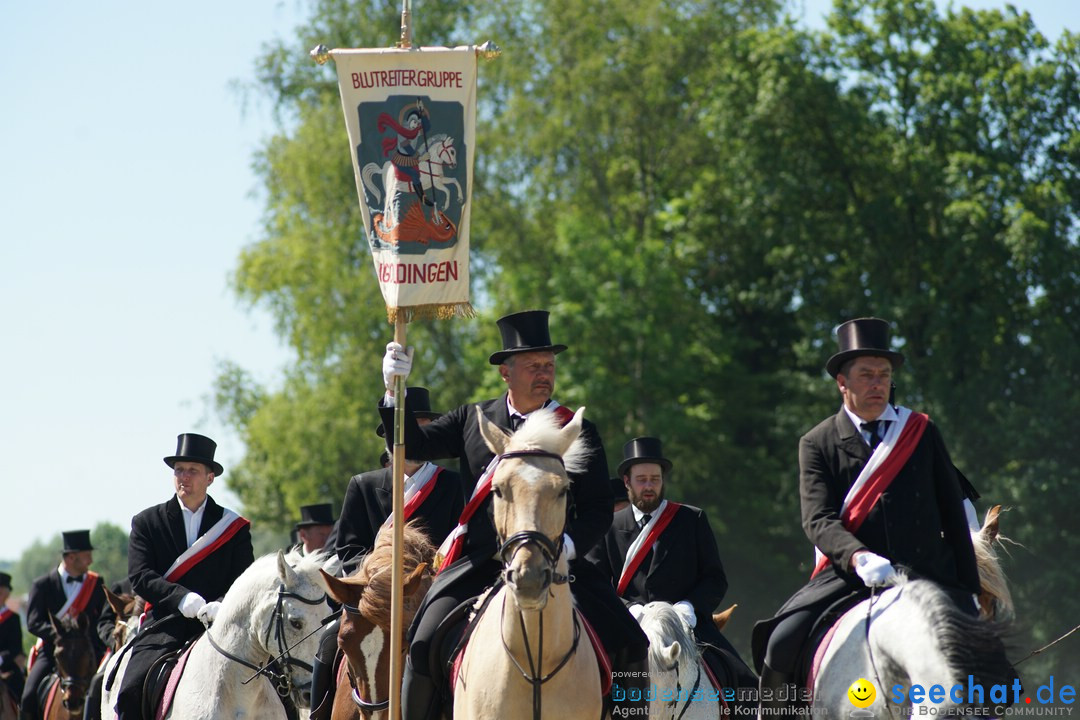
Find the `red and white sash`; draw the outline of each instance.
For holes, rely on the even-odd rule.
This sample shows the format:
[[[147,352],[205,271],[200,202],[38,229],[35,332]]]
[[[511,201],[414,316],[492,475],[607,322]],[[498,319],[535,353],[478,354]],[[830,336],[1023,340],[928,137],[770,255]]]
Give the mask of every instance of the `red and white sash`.
[[[85,609],[99,580],[99,575],[91,571],[87,571],[78,591],[54,614],[57,620],[61,620],[67,617],[75,618]],[[31,648],[27,661],[27,671],[28,673],[45,643],[40,637]],[[0,622],[3,618],[2,612],[0,613]],[[4,610],[10,611],[5,606]],[[67,581],[62,579],[62,583]]]
[[[437,567],[436,574],[461,557],[468,528],[468,522],[490,494],[492,476],[501,458],[497,454],[489,463],[477,483],[472,494],[461,515],[458,524],[445,539],[437,551],[435,563]],[[565,426],[575,415],[552,399],[544,409],[550,410],[556,414],[561,426]]]
[[[436,486],[437,480],[443,469],[431,463],[425,463],[416,473],[409,478],[409,486],[405,490],[403,498],[404,502],[403,515],[404,521],[408,522],[430,495]],[[383,523],[383,527],[393,527],[393,521],[392,512]]]
[[[660,506],[647,524],[642,528],[637,537],[628,549],[616,591],[620,597],[624,594],[630,582],[658,538],[674,517],[681,505],[664,499]]]
[[[178,556],[163,576],[165,580],[175,583],[189,571],[229,541],[239,531],[250,524],[248,520],[229,509],[225,508],[221,519],[214,524],[208,531],[201,536],[185,551]],[[147,602],[143,614],[140,619],[140,627],[145,620],[153,607],[152,603]]]
[[[929,419],[927,415],[902,407],[897,407],[898,419],[888,431],[845,496],[841,510],[841,520],[844,527],[852,534],[859,529],[873,507],[910,458],[922,437]],[[829,565],[830,561],[819,549],[815,547],[815,567],[811,579]]]
[[[0,606],[0,625],[16,615],[16,613],[6,606]]]

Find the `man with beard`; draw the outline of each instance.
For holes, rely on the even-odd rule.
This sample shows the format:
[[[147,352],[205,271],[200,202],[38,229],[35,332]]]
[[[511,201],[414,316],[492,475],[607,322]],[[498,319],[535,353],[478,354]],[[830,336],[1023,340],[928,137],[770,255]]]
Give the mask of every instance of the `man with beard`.
[[[611,528],[586,558],[616,587],[616,592],[636,618],[643,605],[656,600],[671,603],[704,647],[703,657],[720,688],[757,687],[756,677],[712,621],[711,614],[721,602],[728,587],[716,541],[704,511],[698,508],[665,499],[665,478],[673,464],[663,456],[661,441],[654,437],[638,437],[626,443],[618,470],[629,496],[630,505],[614,514]]]
[[[565,424],[574,415],[553,399],[557,355],[568,347],[550,342],[547,311],[534,310],[509,315],[497,320],[504,348],[490,356],[489,363],[496,366],[508,390],[497,398],[460,406],[421,428],[405,403],[405,445],[409,455],[417,460],[458,457],[465,490],[470,497],[447,544],[440,570],[408,632],[409,648],[402,689],[403,720],[439,718],[443,701],[437,678],[430,676],[430,649],[440,623],[461,603],[479,594],[497,580],[502,568],[497,556],[500,547],[491,513],[490,481],[480,482],[482,473],[495,456],[481,436],[477,414],[482,412],[488,420],[509,433],[517,430],[529,414],[545,408]],[[647,638],[616,596],[611,586],[583,557],[611,526],[612,504],[606,458],[597,428],[586,419],[581,435],[592,451],[586,471],[570,474],[571,485],[563,547],[570,561],[571,590],[577,606],[596,631],[612,660],[613,669],[640,692],[636,703],[627,703],[625,717],[647,717],[648,705],[643,696],[648,683]],[[394,376],[410,374],[413,351],[391,342],[384,357],[383,372],[387,394],[380,405],[385,426],[393,427]]]

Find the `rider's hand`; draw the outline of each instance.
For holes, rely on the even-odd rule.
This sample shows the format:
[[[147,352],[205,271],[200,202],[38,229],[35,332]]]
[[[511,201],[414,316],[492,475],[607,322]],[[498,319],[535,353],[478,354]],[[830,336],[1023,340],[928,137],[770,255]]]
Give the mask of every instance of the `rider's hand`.
[[[673,608],[690,629],[694,629],[697,622],[696,613],[692,605],[689,601],[684,600],[674,604]]]
[[[630,613],[636,621],[640,622],[640,618],[641,618],[644,612],[644,606],[640,604],[635,603],[628,606],[627,608]]]
[[[563,537],[564,550],[568,561],[573,561],[577,558],[576,548],[570,536],[564,532]]]
[[[394,392],[395,375],[407,378],[411,370],[414,351],[413,347],[406,348],[394,341],[387,344],[382,366],[384,385],[388,393],[392,396]]]
[[[207,603],[198,611],[197,616],[200,621],[205,625],[208,626],[215,620],[221,605],[221,601],[212,601]]]
[[[206,604],[205,599],[197,593],[190,592],[180,601],[178,609],[184,617],[192,619],[196,618],[199,612]]]
[[[869,551],[859,551],[854,555],[853,560],[855,571],[867,587],[877,587],[892,584],[897,577],[897,573],[889,560]]]

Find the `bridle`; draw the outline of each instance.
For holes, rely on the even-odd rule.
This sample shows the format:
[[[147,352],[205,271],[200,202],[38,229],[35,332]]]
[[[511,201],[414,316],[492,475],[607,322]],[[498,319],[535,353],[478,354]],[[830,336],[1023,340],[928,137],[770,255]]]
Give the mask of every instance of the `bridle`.
[[[347,664],[348,676],[352,690],[350,696],[353,703],[365,716],[388,709],[389,704],[389,695],[385,700],[379,701],[368,701],[363,699],[359,694],[358,684],[355,677],[346,653],[345,661]],[[342,604],[343,611],[350,615],[363,616],[358,606],[353,606],[346,604]]]
[[[313,665],[291,656],[290,651],[309,637],[322,629],[321,624],[290,647],[287,643],[285,635],[283,604],[286,598],[297,600],[308,605],[319,605],[325,603],[326,595],[313,599],[306,598],[294,592],[285,590],[284,585],[279,585],[275,608],[264,633],[264,647],[270,648],[270,632],[273,627],[279,654],[275,657],[271,657],[264,665],[260,666],[234,655],[217,644],[208,629],[205,634],[212,647],[223,656],[254,671],[254,675],[241,683],[246,685],[257,677],[264,676],[270,681],[285,708],[289,720],[298,719],[298,712],[292,697],[294,686],[290,671],[290,667],[299,667],[311,673]]]
[[[676,677],[676,689],[675,698],[668,703],[671,706],[672,720],[681,720],[690,707],[694,695],[700,687],[702,674],[701,665],[703,661],[699,659],[696,663],[697,667],[697,673],[694,684],[686,696],[686,703],[681,711],[676,715],[675,711],[678,705],[679,698],[682,698],[682,691],[681,682],[679,678],[679,661],[675,660],[674,669]]]
[[[540,675],[543,655],[543,610],[539,610],[539,629],[538,648],[535,662],[532,654],[523,612],[518,610],[518,618],[524,642],[528,667],[527,672],[514,656],[502,633],[502,620],[505,616],[506,599],[504,594],[500,615],[500,639],[507,655],[524,679],[533,689],[533,720],[539,720],[541,713],[541,686],[550,680],[566,665],[576,652],[581,634],[581,627],[575,612],[574,616],[574,634],[571,646],[555,668],[545,675]],[[499,556],[503,564],[503,576],[505,583],[510,584],[506,576],[508,567],[519,550],[530,545],[538,548],[547,566],[549,580],[544,590],[549,591],[552,584],[565,584],[574,580],[571,575],[556,572],[556,567],[564,548],[565,525],[555,540],[536,530],[526,530],[515,533],[501,542]],[[520,457],[544,457],[556,460],[565,468],[562,455],[539,449],[504,452],[496,457],[496,461]]]
[[[88,664],[90,671],[88,675],[68,674],[65,668],[65,674],[61,675],[61,665],[54,651],[54,657],[56,664],[56,674],[58,683],[64,697],[62,701],[65,709],[70,710],[69,702],[72,698],[67,697],[74,691],[81,691],[81,696],[76,696],[74,700],[81,700],[80,708],[85,704],[95,670],[93,663]],[[86,651],[92,655],[93,651],[92,645],[88,635],[85,640],[86,646]],[[72,637],[76,634],[73,633],[65,637]]]

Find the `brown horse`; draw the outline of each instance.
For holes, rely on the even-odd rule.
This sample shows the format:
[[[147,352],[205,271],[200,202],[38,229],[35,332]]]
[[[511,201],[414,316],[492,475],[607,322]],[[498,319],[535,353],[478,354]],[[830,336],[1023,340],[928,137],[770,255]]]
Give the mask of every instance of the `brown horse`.
[[[97,660],[93,642],[90,633],[90,623],[85,613],[81,613],[74,619],[66,618],[58,621],[50,612],[50,620],[55,636],[53,656],[56,670],[51,685],[58,686],[56,690],[49,690],[50,701],[46,704],[44,720],[81,720],[88,691],[97,666]]]
[[[110,652],[115,652],[126,643],[134,624],[128,621],[141,615],[145,608],[145,601],[139,596],[125,593],[115,594],[107,587],[103,586],[107,601],[115,615],[116,621],[108,644]]]
[[[386,527],[377,537],[374,548],[353,576],[341,580],[325,574],[329,595],[343,606],[338,637],[338,645],[344,651],[343,671],[338,673],[336,693],[332,713],[332,720],[361,720],[365,718],[386,718],[389,696],[392,554],[392,532]],[[403,529],[403,569],[405,576],[403,599],[403,627],[407,629],[432,581],[430,569],[435,550],[425,533],[409,523]],[[402,660],[407,646],[402,642]]]

